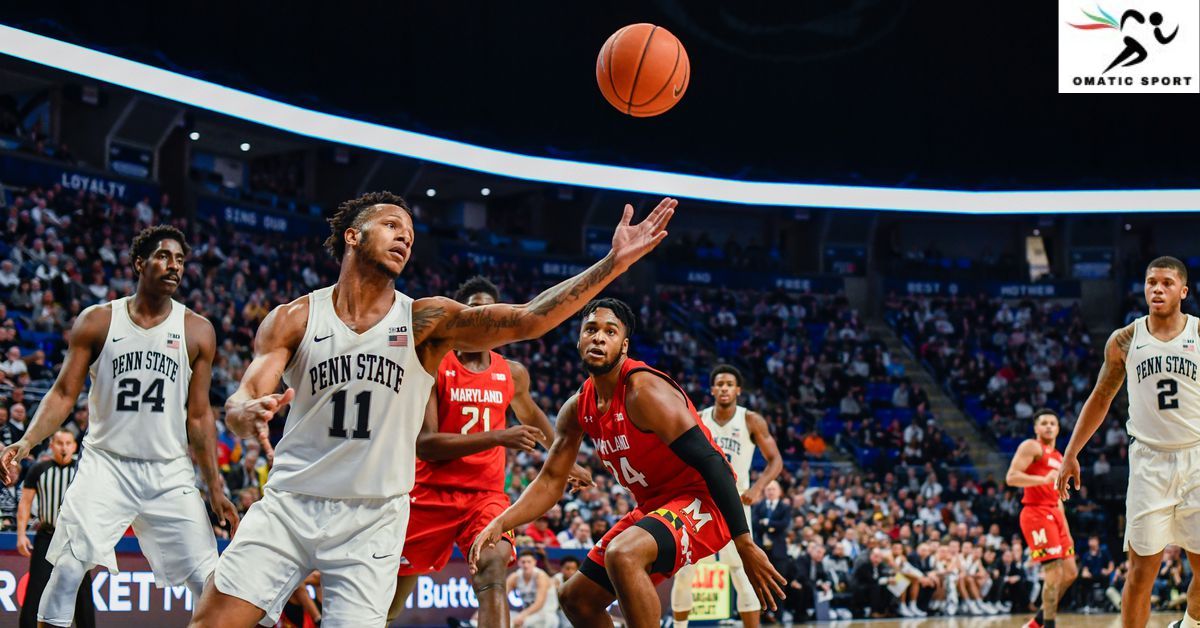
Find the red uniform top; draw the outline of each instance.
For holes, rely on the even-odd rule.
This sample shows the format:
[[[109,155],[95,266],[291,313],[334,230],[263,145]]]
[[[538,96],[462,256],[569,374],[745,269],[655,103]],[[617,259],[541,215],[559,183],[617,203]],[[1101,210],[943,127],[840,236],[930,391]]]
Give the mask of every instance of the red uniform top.
[[[640,510],[649,512],[670,500],[685,495],[709,495],[708,485],[698,471],[681,460],[656,434],[639,429],[626,419],[625,398],[626,383],[633,372],[646,371],[664,378],[678,389],[683,401],[713,447],[724,456],[724,452],[713,441],[708,429],[700,419],[690,399],[672,379],[642,362],[627,358],[622,365],[620,376],[607,412],[602,415],[598,412],[595,387],[591,377],[585,381],[578,398],[578,420],[582,428],[595,444],[597,453],[605,466],[621,484],[631,491]]]
[[[509,365],[501,355],[492,351],[490,367],[482,372],[469,371],[459,360],[453,351],[446,354],[439,366],[437,377],[438,412],[439,432],[464,434],[506,429],[506,411],[514,396],[514,383]],[[454,490],[476,490],[503,491],[505,471],[505,448],[495,447],[490,449],[457,459],[442,461],[416,460],[415,481],[417,485]]]
[[[1063,456],[1055,449],[1054,445],[1042,445],[1040,441],[1036,441],[1042,451],[1041,456],[1033,461],[1024,471],[1027,474],[1046,477],[1052,471],[1059,470],[1062,466]],[[1022,504],[1029,506],[1046,506],[1058,508],[1059,503],[1059,496],[1053,484],[1044,484],[1042,485],[1025,487]]]

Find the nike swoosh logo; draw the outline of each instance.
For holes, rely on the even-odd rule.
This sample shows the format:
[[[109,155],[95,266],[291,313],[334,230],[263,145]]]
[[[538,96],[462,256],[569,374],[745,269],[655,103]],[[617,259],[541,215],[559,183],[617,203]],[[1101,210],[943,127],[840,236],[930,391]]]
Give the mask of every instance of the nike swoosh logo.
[[[115,338],[111,341],[114,343],[121,341],[124,337],[119,337],[121,338]]]
[[[373,553],[371,558],[378,559],[382,559],[387,558],[395,554],[389,554],[381,556],[377,555]]]
[[[314,342],[318,343],[323,341],[333,336],[332,332],[331,334],[324,336],[325,337],[314,336]]]
[[[684,85],[680,84],[673,89],[673,95],[676,99],[677,98],[679,97],[682,91],[683,86]]]
[[[1147,344],[1140,345],[1134,348],[1137,350],[1139,350],[1147,346],[1148,346],[1148,342]]]

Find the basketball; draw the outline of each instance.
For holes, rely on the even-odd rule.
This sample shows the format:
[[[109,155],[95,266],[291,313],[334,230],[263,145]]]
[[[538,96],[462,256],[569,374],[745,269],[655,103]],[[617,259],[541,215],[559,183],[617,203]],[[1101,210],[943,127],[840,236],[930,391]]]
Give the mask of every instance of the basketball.
[[[623,27],[611,35],[602,47],[597,60],[596,73],[598,85],[606,100],[619,111],[635,117],[650,117],[662,114],[677,104],[686,90],[690,79],[690,65],[687,53],[680,41],[665,28],[647,23],[638,23]]]

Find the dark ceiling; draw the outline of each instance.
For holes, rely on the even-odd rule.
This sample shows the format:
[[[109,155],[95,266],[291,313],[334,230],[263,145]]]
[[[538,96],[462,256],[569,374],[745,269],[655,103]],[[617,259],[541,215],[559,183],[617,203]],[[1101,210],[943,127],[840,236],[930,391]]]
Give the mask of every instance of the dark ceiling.
[[[711,3],[686,0],[583,2],[536,2],[243,3],[42,2],[0,7],[0,22],[295,103],[467,141],[534,154],[769,180],[980,189],[1197,187],[1198,96],[1152,96],[1057,95],[1056,3],[1026,0],[1006,4],[915,0],[822,0]],[[675,109],[656,119],[635,119],[619,114],[603,100],[593,78],[597,52],[609,34],[627,23],[646,21],[666,26],[683,41],[694,71],[686,97]]]

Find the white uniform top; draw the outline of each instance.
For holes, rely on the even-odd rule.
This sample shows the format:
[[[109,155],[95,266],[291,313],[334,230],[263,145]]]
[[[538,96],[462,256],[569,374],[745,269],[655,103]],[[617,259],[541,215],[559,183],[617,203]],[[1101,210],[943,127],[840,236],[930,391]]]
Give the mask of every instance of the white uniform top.
[[[185,335],[185,306],[172,299],[170,313],[164,321],[150,329],[141,328],[131,320],[128,309],[131,296],[111,301],[112,314],[108,334],[101,352],[89,368],[91,386],[88,396],[90,423],[84,442],[85,448],[97,448],[123,457],[147,460],[173,460],[187,455],[187,405],[191,371]]]
[[[389,498],[410,493],[414,483],[415,443],[434,381],[420,363],[411,333],[413,299],[396,290],[393,306],[375,326],[360,334],[350,329],[334,312],[333,285],[310,293],[306,332],[284,374],[284,381],[296,391],[267,485],[271,488],[334,499]]]
[[[738,405],[733,416],[725,425],[720,425],[714,417],[715,407],[709,407],[700,412],[701,419],[709,429],[714,441],[722,448],[736,475],[736,488],[740,493],[750,488],[750,469],[755,447],[746,422],[746,408]]]
[[[522,603],[522,609],[527,609],[535,603],[537,598],[537,577],[539,573],[545,573],[539,568],[535,568],[534,577],[527,581],[520,570],[516,572],[516,580],[514,591]],[[553,617],[558,611],[558,605],[557,593],[553,583],[551,581],[543,606],[533,617]]]
[[[1182,333],[1169,341],[1160,341],[1149,332],[1147,315],[1134,321],[1134,331],[1126,361],[1129,410],[1128,433],[1139,441],[1153,448],[1171,450],[1195,447],[1200,441],[1200,339],[1197,328],[1198,318],[1187,314],[1187,322]]]

